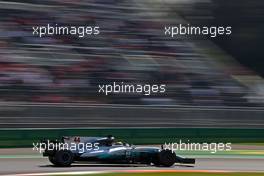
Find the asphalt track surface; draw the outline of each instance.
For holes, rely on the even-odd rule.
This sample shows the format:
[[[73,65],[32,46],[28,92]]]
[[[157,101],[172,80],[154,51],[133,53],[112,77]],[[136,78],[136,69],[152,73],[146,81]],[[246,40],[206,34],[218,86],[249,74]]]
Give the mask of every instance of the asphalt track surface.
[[[196,164],[194,166],[188,165],[180,165],[176,164],[175,166],[168,168],[151,166],[133,165],[121,165],[99,164],[91,164],[83,163],[79,164],[75,163],[71,167],[65,168],[54,167],[49,163],[47,158],[11,158],[9,159],[0,159],[0,175],[16,174],[39,173],[67,172],[78,171],[111,171],[134,170],[182,170],[195,171],[199,170],[212,171],[231,171],[248,172],[253,171],[260,172],[264,172],[264,166],[263,168],[264,159],[245,159],[223,158],[201,158],[196,160]]]

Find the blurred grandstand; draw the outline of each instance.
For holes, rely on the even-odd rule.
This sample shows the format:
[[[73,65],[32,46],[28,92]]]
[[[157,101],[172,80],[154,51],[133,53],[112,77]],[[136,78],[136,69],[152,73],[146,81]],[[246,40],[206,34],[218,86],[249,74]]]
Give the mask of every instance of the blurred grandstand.
[[[193,39],[180,37],[172,39],[164,36],[163,29],[166,24],[175,24],[185,20],[176,13],[170,14],[170,9],[172,2],[174,7],[184,7],[189,11],[192,1],[167,1],[169,5],[162,1],[124,0],[33,0],[18,0],[14,1],[0,1],[0,101],[15,102],[75,103],[96,103],[181,105],[218,106],[264,106],[263,79],[254,72],[242,66],[206,39]],[[163,95],[144,96],[136,94],[122,95],[100,96],[96,93],[98,89],[98,84],[108,84],[114,81],[119,82],[149,84],[167,84],[167,92]],[[101,29],[101,35],[94,37],[79,38],[74,36],[57,36],[39,38],[32,35],[32,27],[49,24],[67,25],[98,25]]]

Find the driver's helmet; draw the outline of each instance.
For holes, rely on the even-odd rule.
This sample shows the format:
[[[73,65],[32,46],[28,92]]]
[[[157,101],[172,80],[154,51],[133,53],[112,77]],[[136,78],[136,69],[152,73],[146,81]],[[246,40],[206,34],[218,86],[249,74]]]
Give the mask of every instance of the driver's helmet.
[[[121,142],[116,142],[115,145],[123,145],[123,143]]]
[[[113,136],[109,135],[108,137],[107,135],[106,144],[108,146],[112,146],[114,142],[115,138]]]

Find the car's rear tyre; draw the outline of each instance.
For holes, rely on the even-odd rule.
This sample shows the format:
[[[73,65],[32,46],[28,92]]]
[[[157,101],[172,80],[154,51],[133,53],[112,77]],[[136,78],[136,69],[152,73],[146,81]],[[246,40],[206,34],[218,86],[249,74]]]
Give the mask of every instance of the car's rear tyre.
[[[50,162],[54,165],[56,165],[56,161],[54,156],[50,156],[48,157]]]
[[[59,150],[61,151],[57,151],[55,155],[52,163],[57,166],[63,167],[67,167],[71,165],[72,164],[74,160],[74,156],[72,152],[68,150]]]
[[[176,154],[170,150],[162,150],[159,154],[159,160],[158,162],[160,166],[169,167],[170,167],[175,164],[176,158]]]

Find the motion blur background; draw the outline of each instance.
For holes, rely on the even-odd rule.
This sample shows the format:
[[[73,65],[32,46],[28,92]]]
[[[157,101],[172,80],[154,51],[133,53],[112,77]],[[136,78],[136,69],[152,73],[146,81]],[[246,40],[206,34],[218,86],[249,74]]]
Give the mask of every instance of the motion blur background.
[[[0,102],[64,103],[127,104],[220,106],[264,106],[264,83],[262,76],[264,75],[263,44],[264,13],[263,8],[264,2],[260,0],[242,0],[238,1],[232,0],[227,1],[219,0],[24,0],[0,1]],[[164,35],[164,25],[175,25],[180,23],[188,23],[194,25],[209,26],[213,25],[226,26],[232,26],[232,35],[209,38],[198,36],[178,37],[172,39]],[[119,82],[149,84],[167,84],[167,94],[146,96],[135,94],[127,94],[106,96],[98,95],[98,84],[108,84],[115,81]],[[62,25],[99,25],[102,33],[98,36],[82,38],[75,36],[54,36],[39,38],[32,35],[32,26],[48,25],[48,23]]]
[[[258,0],[145,0],[14,0],[0,1],[0,147],[31,147],[32,143],[44,138],[58,139],[64,136],[103,136],[111,134],[134,144],[157,144],[182,139],[203,142],[264,143],[264,62],[263,58],[264,1]],[[167,84],[167,91],[163,94],[152,94],[148,96],[137,94],[114,94],[106,96],[98,93],[98,85],[114,83],[114,81],[129,84]],[[165,34],[164,26],[176,26],[181,23],[196,26],[232,26],[232,35],[211,38],[207,36],[178,36],[171,38]],[[80,38],[76,35],[38,37],[33,35],[32,26],[48,26],[46,24],[62,26],[100,26],[100,35]],[[236,162],[240,168],[244,166]]]

